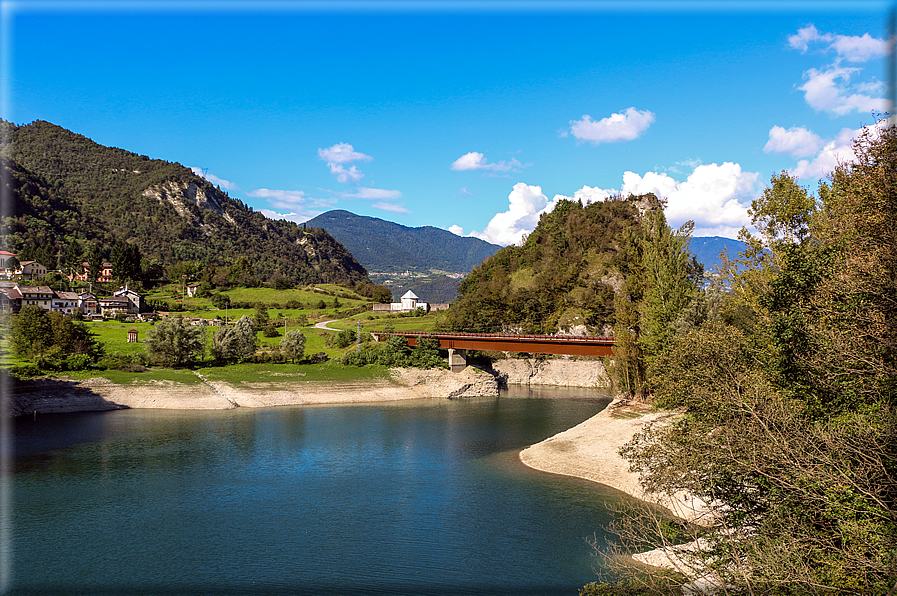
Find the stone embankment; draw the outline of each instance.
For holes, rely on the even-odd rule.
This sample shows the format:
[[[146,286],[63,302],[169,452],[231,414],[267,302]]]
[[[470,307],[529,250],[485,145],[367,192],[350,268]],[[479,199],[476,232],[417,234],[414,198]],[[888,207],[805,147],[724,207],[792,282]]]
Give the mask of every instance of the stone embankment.
[[[604,389],[610,388],[611,382],[603,363],[597,360],[551,359],[547,360],[533,359],[505,359],[496,361],[492,365],[492,370],[501,385],[542,385]]]
[[[497,361],[488,372],[471,366],[459,373],[452,373],[447,370],[392,369],[390,378],[356,383],[309,383],[298,380],[294,383],[270,383],[249,379],[235,385],[210,381],[197,372],[199,383],[187,384],[159,380],[137,385],[118,385],[102,377],[78,381],[60,377],[18,382],[4,399],[2,416],[18,416],[35,413],[53,413],[112,410],[125,408],[196,409],[212,410],[239,407],[262,407],[309,404],[374,402],[422,398],[462,398],[498,396],[500,387],[509,385],[550,385],[570,387],[605,388],[610,384],[601,361],[545,360],[529,360],[509,359]]]
[[[441,369],[432,369],[426,370],[397,368],[392,370],[392,379],[402,386],[414,388],[421,397],[467,398],[474,397],[496,396],[499,392],[499,386],[497,378],[489,373],[470,366],[459,373],[454,373]]]

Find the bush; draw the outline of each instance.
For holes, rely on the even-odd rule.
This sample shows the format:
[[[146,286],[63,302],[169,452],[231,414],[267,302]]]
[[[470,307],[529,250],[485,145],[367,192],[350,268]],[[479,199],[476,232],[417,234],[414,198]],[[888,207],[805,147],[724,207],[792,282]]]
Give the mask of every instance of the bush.
[[[10,371],[15,378],[20,379],[25,379],[39,376],[43,373],[38,367],[30,363],[25,363],[12,366]]]
[[[303,308],[303,304],[297,300],[293,299],[286,302],[285,307],[287,309],[292,309],[294,310]]]
[[[275,337],[279,337],[280,333],[273,323],[269,323],[263,328],[263,333],[264,337],[270,338]]]
[[[329,356],[324,352],[319,352],[309,357],[308,361],[314,364],[317,364],[325,362],[329,360]]]

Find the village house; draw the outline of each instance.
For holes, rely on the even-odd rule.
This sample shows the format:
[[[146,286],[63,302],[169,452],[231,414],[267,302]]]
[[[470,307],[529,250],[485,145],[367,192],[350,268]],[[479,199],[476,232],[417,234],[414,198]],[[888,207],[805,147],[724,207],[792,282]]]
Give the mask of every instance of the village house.
[[[90,292],[82,292],[78,295],[79,301],[79,307],[82,313],[86,316],[96,315],[100,314],[98,301],[95,295]]]
[[[130,310],[135,313],[140,313],[146,311],[146,304],[144,298],[135,291],[127,286],[125,286],[113,293],[113,297],[119,297],[127,299],[130,305]]]
[[[47,268],[38,262],[36,261],[25,261],[20,263],[19,268],[13,273],[18,279],[37,280],[42,280],[46,278],[47,272]]]
[[[100,313],[105,317],[111,318],[118,314],[132,312],[132,307],[130,302],[126,297],[112,296],[114,297],[99,298],[98,302]]]
[[[22,295],[18,288],[17,284],[9,282],[0,282],[0,312],[7,313],[16,313],[21,309],[22,303]]]
[[[18,254],[3,250],[0,250],[0,273],[5,279],[9,279],[15,271],[11,271],[7,264],[8,260],[13,257],[17,257]]]
[[[197,291],[200,285],[199,283],[191,283],[186,286],[186,293],[188,297],[195,297]]]
[[[55,312],[60,312],[64,314],[71,315],[80,310],[80,299],[78,294],[74,292],[55,291],[51,303],[51,310]]]
[[[52,289],[47,286],[25,286],[19,285],[18,290],[22,296],[22,307],[31,306],[38,306],[46,310],[51,310],[54,293]]]
[[[401,301],[397,303],[383,304],[373,304],[373,312],[389,312],[394,313],[411,312],[422,308],[426,313],[429,309],[429,304],[420,300],[410,289],[401,297]]]
[[[96,281],[107,283],[113,280],[112,264],[107,262],[102,263],[100,271]],[[90,270],[90,264],[86,261],[82,263],[82,269],[81,273],[67,276],[69,280],[90,281],[95,281],[91,279]]]

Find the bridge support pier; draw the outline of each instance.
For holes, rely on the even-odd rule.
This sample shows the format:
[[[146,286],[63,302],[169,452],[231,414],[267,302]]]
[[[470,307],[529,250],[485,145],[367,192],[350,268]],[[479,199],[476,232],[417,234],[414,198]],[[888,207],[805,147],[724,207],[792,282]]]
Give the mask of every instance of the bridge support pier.
[[[466,349],[458,349],[448,348],[448,362],[451,372],[455,372],[455,373],[463,371],[467,366],[467,353]]]

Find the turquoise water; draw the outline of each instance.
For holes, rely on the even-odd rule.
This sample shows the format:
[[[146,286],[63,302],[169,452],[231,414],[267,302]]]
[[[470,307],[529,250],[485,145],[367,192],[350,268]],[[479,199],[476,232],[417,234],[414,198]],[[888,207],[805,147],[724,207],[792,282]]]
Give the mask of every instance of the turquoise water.
[[[586,539],[603,540],[603,526],[611,520],[607,507],[625,499],[619,492],[580,480],[538,472],[519,464],[518,450],[586,420],[611,401],[595,392],[552,390],[535,395],[522,390],[510,396],[464,400],[419,400],[371,405],[313,406],[202,412],[135,410],[26,417],[15,420],[13,502],[13,594],[413,594],[576,595],[579,587],[595,579],[593,552]]]

